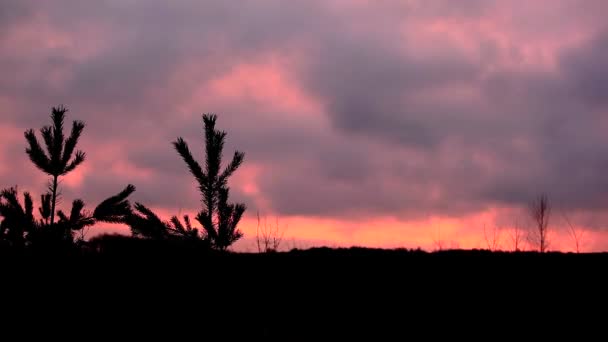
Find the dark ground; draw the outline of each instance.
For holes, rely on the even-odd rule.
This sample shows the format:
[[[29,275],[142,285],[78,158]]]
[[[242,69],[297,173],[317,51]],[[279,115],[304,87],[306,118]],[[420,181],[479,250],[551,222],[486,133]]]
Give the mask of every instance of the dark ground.
[[[544,340],[556,333],[578,332],[578,338],[596,330],[605,332],[608,254],[516,253],[458,250],[429,253],[415,250],[341,249],[320,248],[268,254],[224,253],[210,252],[192,244],[142,241],[125,238],[111,238],[85,252],[67,252],[60,255],[43,251],[3,252],[1,259],[3,327],[14,327],[27,323],[19,332],[25,336],[41,330],[27,327],[49,324],[51,332],[64,336],[78,332],[77,336],[91,339],[123,329],[136,332],[131,337],[143,339],[151,335],[154,339],[245,340],[388,340],[410,338],[435,340],[444,336],[472,338],[479,337],[485,340],[538,337]]]

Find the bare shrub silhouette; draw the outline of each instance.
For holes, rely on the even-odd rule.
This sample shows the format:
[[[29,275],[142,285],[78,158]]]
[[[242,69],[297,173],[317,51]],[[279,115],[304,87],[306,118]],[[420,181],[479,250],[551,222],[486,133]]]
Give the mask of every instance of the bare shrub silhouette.
[[[227,183],[228,179],[240,166],[244,159],[244,152],[235,151],[231,162],[221,171],[222,154],[227,132],[216,130],[215,125],[218,116],[206,113],[203,117],[205,136],[205,145],[206,157],[204,169],[194,158],[186,142],[181,137],[173,142],[173,146],[185,162],[198,183],[202,197],[203,207],[195,219],[201,224],[212,246],[220,250],[225,250],[243,235],[237,226],[246,208],[244,204],[232,204],[228,202],[229,190]]]
[[[259,253],[265,253],[274,252],[278,251],[281,245],[286,229],[280,226],[278,217],[276,218],[274,226],[271,222],[269,225],[266,216],[264,216],[263,225],[258,211],[257,215],[256,240],[257,247]]]
[[[441,227],[442,226],[438,225],[435,232],[432,237],[433,243],[434,246],[436,251],[441,251],[445,249],[446,248],[446,244],[441,235]]]
[[[487,229],[485,223],[483,226],[484,238],[484,240],[486,244],[488,250],[492,251],[496,251],[500,250],[501,232],[495,225],[492,229]]]
[[[571,239],[573,242],[575,247],[575,251],[577,254],[580,253],[585,233],[585,232],[582,228],[576,227],[573,225],[568,217],[565,213],[561,213],[568,226],[568,234]]]
[[[510,236],[513,248],[513,251],[518,252],[524,250],[525,232],[522,228],[519,223],[519,221],[516,221],[514,226],[512,230],[510,232]]]
[[[542,253],[546,252],[550,244],[549,237],[549,221],[551,210],[551,208],[547,194],[541,194],[531,202],[529,209],[529,213],[534,223],[534,230],[530,233],[529,238],[531,244],[538,247],[539,252]]]

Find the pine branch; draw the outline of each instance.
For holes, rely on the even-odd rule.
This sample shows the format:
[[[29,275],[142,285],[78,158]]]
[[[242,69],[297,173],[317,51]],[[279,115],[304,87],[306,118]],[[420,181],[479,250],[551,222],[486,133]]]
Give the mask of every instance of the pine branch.
[[[40,129],[40,131],[41,135],[45,143],[46,149],[50,154],[51,152],[50,156],[52,157],[52,153],[55,143],[54,141],[53,130],[51,126],[45,126]]]
[[[177,216],[173,216],[171,219],[171,223],[173,224],[174,229],[178,232],[182,234],[186,234],[186,231],[184,227]]]
[[[66,166],[61,173],[61,175],[65,175],[70,172],[72,171],[83,162],[85,161],[86,157],[86,153],[85,153],[81,151],[77,151],[73,160],[67,165]]]
[[[168,238],[168,225],[164,222],[151,210],[140,203],[135,203],[134,207],[135,211],[127,217],[126,223],[131,228],[132,234],[138,236],[140,235],[147,238],[158,239]]]
[[[135,186],[130,184],[118,194],[108,198],[100,203],[95,209],[93,213],[94,218],[101,221],[113,223],[120,223],[124,222],[127,216],[132,212],[130,203],[127,199],[135,190]]]
[[[48,220],[50,218],[51,212],[51,202],[52,194],[49,193],[41,195],[41,207],[39,207],[39,210],[40,214],[44,220]]]
[[[213,241],[217,239],[218,235],[216,231],[210,216],[209,216],[207,211],[204,209],[197,214],[196,219],[202,226],[204,230],[205,230],[208,237]]]
[[[24,192],[24,212],[25,216],[28,220],[32,220],[34,219],[33,212],[33,201],[31,196],[29,192]]]
[[[85,204],[82,200],[78,199],[77,199],[73,201],[70,216],[70,220],[71,222],[75,222],[81,218],[82,217],[82,213],[81,212],[84,208]]]
[[[239,168],[242,164],[244,160],[244,153],[237,151],[235,151],[235,153],[231,162],[222,173],[218,180],[219,186],[226,186],[227,179]]]
[[[8,189],[3,189],[0,195],[5,198],[8,204],[12,209],[14,211],[18,211],[19,215],[24,215],[24,211],[20,203],[19,203],[17,190],[14,188],[10,188]]]
[[[207,176],[198,162],[193,157],[186,142],[180,137],[176,141],[172,142],[175,149],[185,162],[193,176],[195,177],[199,184],[202,192],[203,191],[208,182]]]
[[[65,138],[63,132],[63,126],[65,115],[67,109],[62,106],[57,107],[53,107],[51,116],[53,123],[53,148],[49,150],[53,164],[60,165],[62,160],[62,154],[64,142]]]
[[[70,221],[69,219],[62,210],[60,210],[57,212],[57,216],[60,218],[59,222],[61,223],[65,223]]]
[[[193,228],[191,224],[190,217],[188,215],[184,215],[184,220],[187,231],[193,231]]]
[[[26,148],[26,152],[34,165],[42,171],[48,174],[52,174],[51,163],[50,159],[45,153],[42,149],[39,143],[33,130],[30,129],[24,133],[24,135],[28,143],[28,148]]]
[[[74,121],[73,124],[70,136],[66,141],[62,159],[62,165],[67,165],[74,152],[75,148],[82,133],[85,127],[85,123],[81,121]]]

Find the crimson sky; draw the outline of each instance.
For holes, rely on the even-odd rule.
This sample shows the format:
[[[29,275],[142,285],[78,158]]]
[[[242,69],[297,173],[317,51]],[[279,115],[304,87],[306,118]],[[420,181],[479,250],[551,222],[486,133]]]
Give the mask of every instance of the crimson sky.
[[[51,105],[65,104],[70,110],[68,119],[82,119],[88,124],[80,145],[90,156],[82,168],[62,182],[63,205],[80,196],[90,205],[132,183],[139,188],[133,198],[168,215],[195,211],[200,201],[193,180],[169,142],[181,135],[202,155],[201,113],[218,113],[220,127],[228,132],[227,154],[238,148],[246,153],[246,162],[231,182],[233,197],[250,207],[242,227],[249,236],[255,235],[255,212],[279,218],[290,244],[302,246],[311,244],[433,248],[438,239],[449,247],[484,247],[483,226],[501,228],[503,248],[510,248],[508,230],[516,224],[530,226],[524,208],[537,193],[547,192],[553,203],[554,249],[571,250],[562,215],[586,231],[585,250],[608,250],[608,238],[604,238],[608,200],[608,28],[605,24],[606,0],[524,0],[284,1],[275,0],[209,1],[120,0],[87,2],[73,1],[4,0],[0,4],[0,184],[40,193],[47,180],[27,161],[23,131],[47,124]],[[238,248],[253,248],[247,239]]]

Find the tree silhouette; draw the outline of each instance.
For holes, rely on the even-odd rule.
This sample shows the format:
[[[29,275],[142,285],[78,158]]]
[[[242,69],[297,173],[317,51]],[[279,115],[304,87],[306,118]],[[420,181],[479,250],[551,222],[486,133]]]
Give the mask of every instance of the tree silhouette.
[[[484,222],[483,228],[484,238],[485,242],[488,250],[493,251],[499,251],[501,247],[500,244],[501,236],[501,232],[498,227],[494,226],[488,233],[488,231]]]
[[[518,252],[522,250],[523,250],[524,231],[520,225],[518,220],[517,219],[513,228],[510,233],[511,240],[513,245],[513,251]]]
[[[562,215],[568,226],[568,233],[571,238],[573,241],[575,246],[575,250],[577,254],[580,253],[583,241],[585,231],[581,228],[580,227],[578,228],[573,225],[568,217],[565,212],[562,212]]]
[[[532,243],[538,246],[540,254],[546,252],[549,245],[549,229],[548,224],[551,211],[551,207],[548,198],[547,194],[541,194],[531,202],[529,209],[530,215],[533,220],[536,228],[530,238]]]
[[[45,144],[46,152],[42,148],[33,129],[28,130],[24,134],[29,146],[26,148],[26,152],[36,167],[52,177],[52,182],[50,186],[51,201],[50,218],[50,225],[55,224],[55,216],[57,197],[58,178],[72,171],[82,163],[85,159],[85,153],[81,151],[74,152],[85,125],[82,121],[73,121],[72,128],[70,135],[66,140],[63,131],[63,125],[67,109],[62,106],[57,107],[53,107],[51,115],[52,122],[52,126],[45,126],[39,129]]]
[[[194,159],[186,142],[181,137],[173,142],[174,147],[185,162],[198,183],[202,197],[203,207],[196,217],[204,229],[209,240],[214,247],[221,250],[225,250],[233,243],[242,237],[242,233],[236,228],[246,208],[244,204],[228,204],[229,190],[227,183],[228,178],[237,170],[244,160],[244,153],[236,151],[230,163],[221,172],[222,154],[227,132],[215,130],[217,116],[212,114],[204,114],[203,118],[205,135],[205,146],[206,154],[205,169]]]

